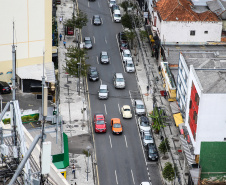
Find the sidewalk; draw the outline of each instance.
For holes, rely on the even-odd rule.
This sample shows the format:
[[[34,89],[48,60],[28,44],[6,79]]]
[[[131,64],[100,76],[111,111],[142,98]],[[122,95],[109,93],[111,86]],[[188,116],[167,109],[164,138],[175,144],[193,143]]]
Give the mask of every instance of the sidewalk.
[[[89,134],[88,113],[85,111],[80,111],[85,107],[87,111],[87,101],[84,92],[84,87],[82,83],[82,77],[81,82],[80,96],[78,95],[77,88],[78,79],[65,73],[63,66],[65,66],[65,61],[66,57],[67,47],[71,46],[75,46],[74,40],[75,36],[65,36],[64,33],[63,22],[66,20],[71,18],[73,11],[73,0],[66,0],[62,2],[61,1],[61,5],[57,5],[57,11],[58,31],[58,35],[62,34],[62,42],[59,38],[58,47],[58,65],[59,63],[58,72],[59,81],[60,97],[60,102],[59,111],[63,121],[63,131],[67,134],[69,142],[69,152],[72,145],[76,147],[76,140],[74,140],[75,136],[80,136],[85,134]],[[71,184],[83,185],[94,185],[92,165],[92,161],[93,153],[92,144],[89,142],[84,144],[84,148],[87,152],[87,146],[91,147],[90,151],[91,155],[89,158],[84,154],[69,153],[69,162],[69,167],[67,167],[67,181]],[[75,177],[72,171],[72,165],[75,164]],[[63,21],[61,24],[58,18],[63,17]],[[63,42],[64,38],[66,42],[66,47],[64,46]],[[86,172],[88,168],[88,173]]]
[[[179,129],[175,125],[171,110],[169,103],[165,98],[161,96],[160,91],[164,90],[160,75],[158,69],[157,63],[155,58],[151,57],[151,48],[149,43],[147,39],[142,43],[141,42],[140,37],[139,40],[141,47],[139,50],[138,56],[134,56],[134,61],[135,65],[138,64],[136,67],[136,74],[139,88],[148,113],[151,113],[153,110],[153,91],[155,91],[155,95],[157,102],[158,106],[165,110],[167,115],[169,119],[167,121],[167,126],[162,130],[162,134],[164,138],[169,138],[170,148],[171,152],[168,152],[168,159],[163,161],[162,156],[164,155],[160,154],[159,161],[158,166],[159,164],[160,175],[162,176],[162,170],[166,162],[171,162],[173,165],[173,160],[176,165],[178,169],[179,173],[180,183],[179,183],[177,177],[175,184],[184,184],[187,183],[187,176],[185,179],[184,172],[184,158],[183,154],[179,153],[178,154],[178,150],[182,148],[181,144],[179,140]],[[161,142],[160,135],[153,133],[153,134],[157,148]],[[166,184],[171,184],[166,181],[162,177],[162,181]],[[150,88],[149,92],[147,94],[147,89],[148,83]],[[135,29],[138,36],[139,34],[139,29]],[[135,50],[132,50],[133,55]],[[139,61],[136,59],[139,58]],[[143,29],[145,28],[140,28]]]

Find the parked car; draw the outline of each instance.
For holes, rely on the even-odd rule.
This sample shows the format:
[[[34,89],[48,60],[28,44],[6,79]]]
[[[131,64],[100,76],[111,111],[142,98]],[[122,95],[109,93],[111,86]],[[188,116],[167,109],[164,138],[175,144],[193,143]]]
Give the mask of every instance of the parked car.
[[[128,60],[132,60],[132,56],[130,50],[126,49],[122,51],[122,58],[123,62],[126,62]]]
[[[94,114],[94,118],[95,132],[98,133],[106,132],[107,130],[106,124],[105,117],[102,113],[96,113],[98,114]]]
[[[116,5],[116,1],[114,0],[109,0],[109,7],[113,7],[111,6]]]
[[[107,85],[100,85],[100,87],[98,93],[98,98],[101,99],[108,99],[108,91],[109,93]]]
[[[99,80],[99,74],[96,67],[89,67],[88,72],[88,77],[90,81],[95,81]]]
[[[120,10],[114,10],[113,14],[113,18],[114,22],[119,22],[117,23],[121,22],[121,15]]]
[[[129,45],[126,41],[122,41],[124,42],[119,43],[120,52],[121,52],[126,49],[129,49]]]
[[[141,100],[135,100],[135,104],[134,102],[135,106],[135,113],[138,115],[145,115],[146,113],[145,107],[143,101]]]
[[[152,130],[151,129],[149,122],[149,120],[146,116],[142,116],[138,118],[138,125],[140,132],[144,132]]]
[[[123,118],[132,118],[132,114],[131,109],[129,105],[124,105],[121,109],[121,111]]]
[[[1,94],[11,93],[11,88],[7,82],[0,81],[0,90]]]
[[[125,81],[123,76],[122,73],[115,73],[113,79],[115,89],[116,88],[125,88]]]
[[[124,42],[128,42],[127,38],[125,34],[125,32],[119,32],[118,35],[118,39],[119,43]]]
[[[141,182],[141,184],[139,185],[152,185],[151,181],[150,183],[148,182]]]
[[[143,145],[146,146],[150,143],[154,143],[153,137],[150,131],[143,131],[145,132],[141,132]]]
[[[126,72],[129,72],[127,73],[131,72],[135,72],[135,68],[134,64],[132,60],[126,60],[124,63],[124,65]]]
[[[158,160],[158,152],[154,143],[149,143],[147,146],[147,158],[150,160]]]
[[[121,122],[119,118],[112,118],[111,121],[112,133],[115,134],[122,134],[123,130]]]
[[[84,37],[84,44],[85,42],[84,48],[87,49],[92,49],[92,42],[90,37]]]
[[[94,15],[93,18],[93,24],[96,25],[101,25],[102,23],[101,19],[99,15]]]
[[[107,52],[106,51],[102,51],[100,54],[100,63],[103,64],[108,64],[110,61],[110,59]]]
[[[111,10],[113,15],[114,10],[120,10],[120,7],[117,5],[112,5]]]

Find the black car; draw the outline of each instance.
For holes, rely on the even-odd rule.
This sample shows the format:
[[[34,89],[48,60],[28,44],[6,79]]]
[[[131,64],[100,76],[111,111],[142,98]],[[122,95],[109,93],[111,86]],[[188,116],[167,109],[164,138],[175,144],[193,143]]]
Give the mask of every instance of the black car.
[[[96,25],[101,25],[102,24],[101,19],[99,15],[94,15],[93,18],[93,24]]]
[[[99,79],[99,74],[96,67],[89,67],[88,74],[89,80],[92,81],[98,81]]]
[[[154,143],[149,143],[147,146],[147,156],[148,160],[153,160],[151,161],[158,160],[158,152]]]
[[[92,42],[90,37],[84,37],[84,45],[85,43],[84,48],[87,49],[92,49]]]
[[[111,10],[113,15],[114,11],[115,10],[120,10],[119,6],[117,5],[112,5]]]
[[[121,50],[128,49],[129,49],[129,46],[127,38],[124,32],[120,32],[119,34],[118,32],[118,40],[120,51],[121,52],[123,51]]]
[[[11,93],[11,88],[8,83],[1,81],[0,82],[0,90],[1,94],[10,93]]]

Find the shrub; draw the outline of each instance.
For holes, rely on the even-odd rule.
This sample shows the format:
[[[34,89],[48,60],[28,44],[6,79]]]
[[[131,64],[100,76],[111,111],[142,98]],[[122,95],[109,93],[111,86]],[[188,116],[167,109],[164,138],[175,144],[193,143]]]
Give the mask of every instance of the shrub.
[[[7,118],[3,120],[3,123],[6,124],[10,124],[10,118]]]
[[[162,173],[164,178],[165,179],[170,182],[171,182],[175,179],[175,175],[173,167],[171,163],[169,162],[168,161],[165,165]]]
[[[35,114],[33,117],[33,120],[37,121],[39,118],[39,114]]]

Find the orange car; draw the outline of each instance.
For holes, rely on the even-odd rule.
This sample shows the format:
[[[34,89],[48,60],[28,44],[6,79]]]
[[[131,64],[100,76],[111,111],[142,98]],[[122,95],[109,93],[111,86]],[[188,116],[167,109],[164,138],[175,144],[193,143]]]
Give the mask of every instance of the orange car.
[[[112,118],[111,121],[112,133],[115,134],[122,134],[123,131],[121,122],[119,118]]]

